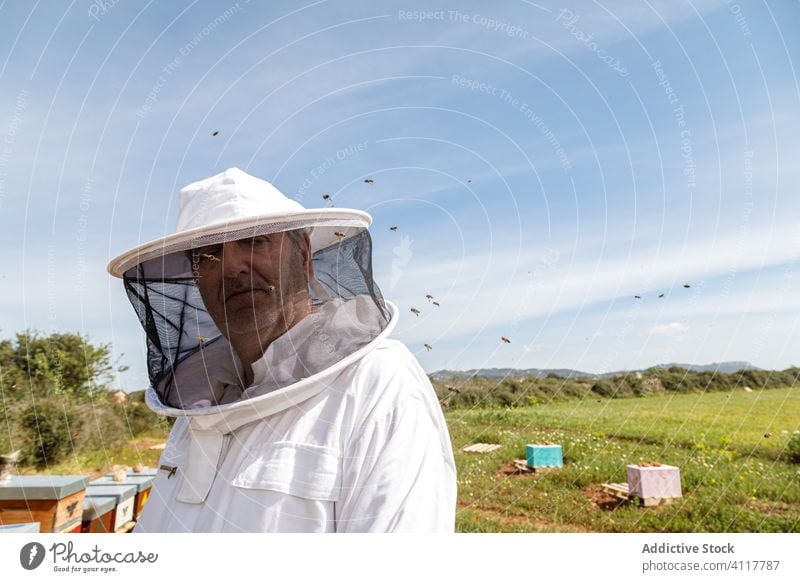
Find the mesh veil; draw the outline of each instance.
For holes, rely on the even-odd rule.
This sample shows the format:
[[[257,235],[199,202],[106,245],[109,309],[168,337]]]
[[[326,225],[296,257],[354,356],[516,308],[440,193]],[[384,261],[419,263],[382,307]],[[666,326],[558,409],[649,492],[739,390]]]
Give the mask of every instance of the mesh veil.
[[[318,240],[332,240],[336,242],[312,252],[313,277],[309,282],[309,294],[314,311],[270,346],[264,356],[269,376],[260,386],[247,387],[243,384],[240,361],[207,310],[192,270],[191,253],[182,250],[146,260],[127,270],[123,276],[125,290],[145,331],[147,342],[147,362],[149,378],[163,404],[177,408],[190,408],[225,404],[283,387],[320,371],[372,341],[388,324],[390,317],[379,288],[373,279],[371,238],[366,228],[315,226],[304,230]],[[267,228],[226,235],[226,241],[262,235]],[[210,243],[204,240],[191,242],[194,248]]]

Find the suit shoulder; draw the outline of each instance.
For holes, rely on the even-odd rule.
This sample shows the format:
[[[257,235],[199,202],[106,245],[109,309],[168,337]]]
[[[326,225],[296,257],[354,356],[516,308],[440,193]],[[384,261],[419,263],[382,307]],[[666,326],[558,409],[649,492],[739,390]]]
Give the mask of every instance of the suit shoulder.
[[[372,401],[370,409],[381,401],[384,406],[401,404],[411,398],[417,398],[427,403],[431,398],[435,398],[433,389],[427,376],[414,356],[403,343],[396,340],[383,340],[380,345],[367,354],[350,369],[351,378],[349,382],[354,395],[360,400]]]
[[[412,378],[425,379],[425,384],[429,384],[428,378],[416,358],[402,342],[395,340],[385,340],[373,350],[362,358],[358,365],[357,375],[378,375],[388,381],[398,375],[406,376],[407,380]]]

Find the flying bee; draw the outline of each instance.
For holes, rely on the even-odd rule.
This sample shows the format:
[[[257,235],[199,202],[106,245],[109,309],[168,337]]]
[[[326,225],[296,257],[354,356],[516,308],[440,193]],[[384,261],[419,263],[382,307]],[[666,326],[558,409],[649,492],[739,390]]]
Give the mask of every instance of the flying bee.
[[[641,296],[637,295],[635,295],[634,298],[637,299],[641,299]]]
[[[330,194],[326,192],[324,192],[322,196],[323,200],[329,201],[330,199]]]
[[[210,254],[204,253],[200,255],[201,257],[211,261],[218,262],[222,261],[217,256]]]
[[[274,292],[276,288],[275,285],[269,284],[266,286],[266,290],[270,292]]]
[[[504,336],[501,336],[501,341],[507,344],[510,344],[511,342],[512,341],[508,338]]]
[[[683,287],[686,288],[690,288],[690,285],[688,284],[683,284]]]
[[[391,226],[390,229],[391,231],[396,232],[398,228],[397,226]]]
[[[433,301],[432,304],[438,307],[441,305],[436,301]]]
[[[462,393],[461,392],[461,390],[450,385],[445,385],[445,387],[448,391],[458,394]]]
[[[335,236],[341,240],[345,235],[344,233],[339,231],[335,231],[334,234]]]
[[[201,335],[197,337],[199,341],[202,346],[205,342],[207,338]]]
[[[433,297],[431,294],[426,294],[426,298],[430,301],[434,298]]]
[[[428,351],[432,350],[432,346],[429,344],[425,343],[424,346]]]
[[[421,312],[417,309],[415,308],[411,308],[410,311],[417,316],[419,316]]]
[[[214,131],[212,134],[212,136],[217,136],[219,133],[219,131]]]
[[[659,294],[658,297],[658,298],[662,298],[666,295],[662,293],[663,294]]]
[[[368,178],[364,180],[364,183],[371,184],[375,183],[374,182],[374,180],[370,178]]]

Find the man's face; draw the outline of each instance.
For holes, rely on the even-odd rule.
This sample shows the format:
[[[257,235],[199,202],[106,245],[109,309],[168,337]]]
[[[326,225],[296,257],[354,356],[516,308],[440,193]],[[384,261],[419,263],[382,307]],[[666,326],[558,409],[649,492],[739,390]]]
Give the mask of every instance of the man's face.
[[[297,234],[294,241],[287,232],[253,237],[200,248],[193,251],[192,262],[200,293],[207,310],[222,334],[230,339],[232,335],[258,334],[270,339],[279,336],[295,323],[294,319],[309,304],[308,281],[312,273],[309,238],[306,234]]]

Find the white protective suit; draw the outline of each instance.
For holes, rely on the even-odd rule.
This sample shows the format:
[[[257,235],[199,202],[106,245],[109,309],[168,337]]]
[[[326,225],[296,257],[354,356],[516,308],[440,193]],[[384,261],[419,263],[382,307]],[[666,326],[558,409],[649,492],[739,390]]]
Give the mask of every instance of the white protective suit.
[[[372,276],[370,216],[362,211],[341,208],[307,209],[265,181],[235,168],[188,185],[181,190],[177,232],[135,247],[111,261],[108,271],[121,280],[147,336],[148,404],[156,412],[177,418],[162,456],[154,485],[135,532],[453,532],[456,506],[456,473],[447,426],[430,382],[415,358],[401,343],[387,339],[397,322],[397,308],[384,300]],[[244,387],[244,366],[217,324],[224,320],[228,289],[252,290],[252,305],[275,314],[288,314],[287,303],[302,302],[304,317],[268,345],[262,356],[252,363],[253,383]],[[203,299],[204,292],[216,311],[216,322]]]
[[[148,403],[154,410],[178,417],[159,462],[160,470],[135,532],[453,532],[456,504],[456,471],[448,432],[437,398],[423,369],[404,345],[387,337],[396,324],[397,308],[390,303],[391,320],[375,339],[331,366],[317,371],[305,361],[321,349],[320,340],[330,349],[342,347],[335,343],[348,335],[342,328],[341,319],[353,321],[362,297],[346,301],[337,300],[301,322],[271,344],[261,359],[253,364],[255,382],[245,393],[249,398],[225,405],[205,408],[201,399],[195,408],[180,410],[163,406],[152,387],[147,391]],[[177,379],[194,380],[193,375],[208,377],[216,394],[232,389],[238,391],[239,370],[215,368],[214,352],[230,349],[223,337],[180,365]],[[338,332],[333,340],[324,330],[338,315],[339,322],[330,326]]]

